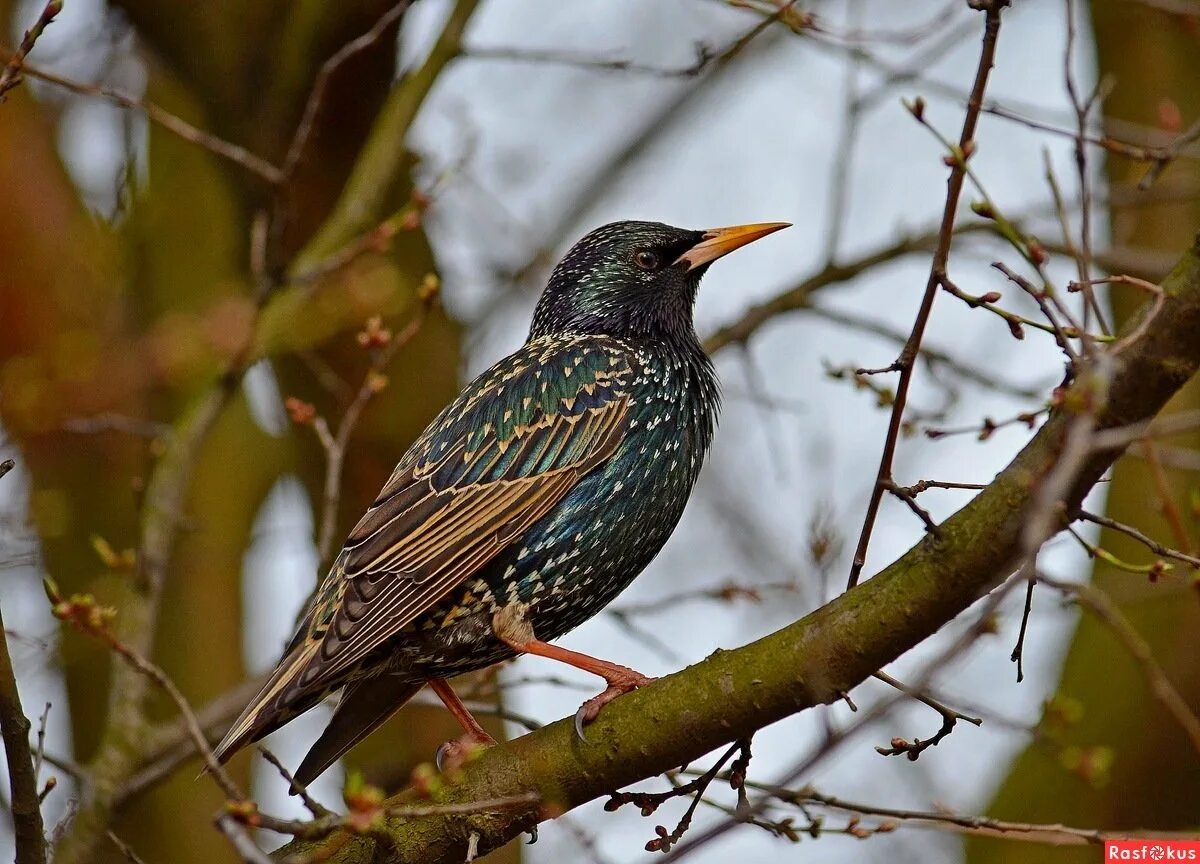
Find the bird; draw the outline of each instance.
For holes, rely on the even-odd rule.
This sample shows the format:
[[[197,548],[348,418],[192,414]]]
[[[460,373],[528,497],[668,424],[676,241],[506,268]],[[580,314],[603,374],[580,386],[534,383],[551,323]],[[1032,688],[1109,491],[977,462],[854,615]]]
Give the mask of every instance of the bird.
[[[789,224],[760,223],[691,231],[654,221],[619,221],[597,228],[578,241],[554,268],[536,306],[526,343],[471,381],[434,419],[398,463],[382,490],[352,531],[315,591],[280,662],[213,752],[221,762],[341,690],[332,719],[293,775],[300,787],[311,782],[428,684],[466,733],[438,750],[438,764],[494,743],[446,681],[527,653],[561,661],[604,679],[606,689],[581,705],[574,720],[579,737],[608,702],[653,680],[631,669],[551,643],[602,610],[652,561],[678,525],[714,435],[721,400],[716,372],[695,331],[693,311],[700,280],[714,261]]]

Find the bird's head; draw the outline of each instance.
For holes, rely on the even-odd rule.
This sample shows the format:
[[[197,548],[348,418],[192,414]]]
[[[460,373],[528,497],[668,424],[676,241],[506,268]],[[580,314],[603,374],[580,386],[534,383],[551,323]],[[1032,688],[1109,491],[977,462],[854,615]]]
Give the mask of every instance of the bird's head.
[[[554,333],[571,332],[618,336],[684,337],[693,336],[693,307],[699,282],[713,260],[784,227],[789,223],[762,223],[707,230],[689,230],[653,222],[625,221],[612,223],[593,230],[574,245],[555,268],[537,306],[530,334],[531,339]]]

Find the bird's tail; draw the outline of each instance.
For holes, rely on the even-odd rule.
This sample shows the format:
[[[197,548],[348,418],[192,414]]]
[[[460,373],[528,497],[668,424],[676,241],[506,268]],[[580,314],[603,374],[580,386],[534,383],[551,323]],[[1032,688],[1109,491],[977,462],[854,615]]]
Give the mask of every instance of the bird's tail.
[[[310,681],[306,687],[301,682],[303,674],[308,668],[319,643],[303,644],[283,658],[259,692],[234,723],[214,750],[214,754],[222,764],[246,745],[264,737],[316,705],[332,690],[328,687],[315,687]]]
[[[341,756],[385,721],[416,694],[424,684],[420,681],[413,681],[387,675],[380,675],[351,683],[343,692],[341,701],[322,735],[312,746],[294,775],[296,782],[305,787],[318,777]]]

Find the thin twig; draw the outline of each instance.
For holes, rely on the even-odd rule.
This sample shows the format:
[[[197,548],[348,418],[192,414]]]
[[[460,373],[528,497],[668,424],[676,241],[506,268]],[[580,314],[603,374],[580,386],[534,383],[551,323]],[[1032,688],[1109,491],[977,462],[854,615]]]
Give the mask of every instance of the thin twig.
[[[315,121],[325,99],[326,91],[333,76],[342,65],[356,55],[368,49],[380,40],[384,35],[405,13],[412,4],[412,0],[401,0],[385,12],[367,32],[343,45],[321,65],[305,105],[301,119],[295,130],[280,171],[282,183],[292,178],[304,154],[305,149],[315,127]]]
[[[45,581],[54,616],[68,623],[81,632],[103,643],[139,674],[152,682],[168,696],[180,713],[193,744],[202,757],[207,771],[211,773],[228,799],[241,802],[245,797],[215,756],[206,738],[194,711],[175,683],[162,668],[119,639],[108,625],[116,611],[99,606],[91,596],[79,595],[64,599],[50,580]]]
[[[277,771],[289,786],[289,794],[298,795],[305,806],[315,818],[323,818],[332,815],[332,811],[325,807],[313,798],[306,787],[298,783],[293,776],[273,752],[261,744],[258,748],[260,753]]]
[[[1147,439],[1144,443],[1143,453],[1155,485],[1162,513],[1179,547],[1186,552],[1190,552],[1193,548],[1191,537],[1175,499],[1167,476],[1157,452],[1157,446],[1153,440]]]
[[[245,827],[235,819],[232,814],[226,812],[218,815],[215,820],[216,827],[229,841],[245,864],[273,864],[271,857],[259,847]]]
[[[0,632],[0,729],[4,744],[11,796],[11,807],[16,853],[15,864],[45,864],[47,859],[42,816],[33,756],[29,741],[30,723],[23,711],[5,635]],[[3,631],[3,620],[0,616],[0,631]]]
[[[965,490],[978,491],[986,488],[986,484],[930,480],[921,480],[909,487],[899,487],[909,495],[915,496],[931,488],[954,490]]]
[[[692,800],[674,830],[670,832],[662,825],[655,826],[656,837],[645,844],[646,851],[667,853],[683,836],[690,827],[695,811],[709,787],[725,766],[736,754],[737,758],[730,773],[730,785],[741,792],[750,758],[750,740],[739,740],[730,745],[708,770],[685,783],[674,785],[671,789],[661,793],[639,792],[613,792],[605,805],[605,811],[615,811],[627,804],[632,804],[640,809],[642,816],[646,817],[654,814],[661,805],[675,798],[692,796]]]
[[[421,295],[417,313],[400,332],[394,335],[388,333],[386,343],[376,348],[369,368],[357,392],[341,418],[336,433],[331,433],[325,420],[320,417],[314,418],[314,428],[325,452],[327,465],[323,494],[322,515],[317,544],[319,560],[323,567],[330,562],[335,538],[345,456],[351,437],[368,403],[386,384],[383,372],[399,351],[417,335],[436,299],[436,289]],[[383,334],[379,322],[375,320],[374,329]]]
[[[988,372],[960,361],[946,351],[923,344],[918,355],[933,369],[942,368],[967,381],[997,392],[1020,398],[1036,398],[1039,392],[1036,388],[1024,387],[1004,380]],[[909,335],[883,322],[860,316],[855,313],[814,304],[805,307],[808,314],[856,330],[874,335],[902,345]]]
[[[942,718],[942,726],[934,736],[924,740],[916,738],[911,742],[897,737],[892,739],[891,746],[887,748],[879,747],[874,748],[880,755],[889,756],[905,754],[910,761],[916,761],[923,751],[935,745],[952,733],[959,719],[979,727],[984,722],[981,718],[970,716],[951,708],[920,691],[912,688],[884,672],[878,671],[872,677],[883,682],[921,702],[939,713]]]
[[[78,94],[103,98],[125,109],[140,111],[150,120],[178,137],[239,165],[272,185],[278,184],[284,178],[279,168],[245,148],[199,128],[152,102],[140,100],[121,90],[105,86],[88,84],[70,79],[26,64],[23,68],[25,74]]]
[[[882,454],[847,583],[850,588],[857,583],[866,561],[867,552],[882,498],[892,477],[892,467],[916,360],[935,298],[946,272],[956,212],[965,176],[968,153],[973,146],[974,135],[989,74],[993,63],[1000,24],[1002,8],[1008,5],[1007,0],[991,0],[983,5],[986,21],[979,61],[959,140],[960,158],[953,161],[947,186],[947,193],[938,240],[922,300],[909,339],[897,359],[899,374],[894,402]]]
[[[1106,516],[1080,509],[1075,515],[1079,518],[1099,525],[1126,535],[1140,543],[1159,556],[1170,558],[1189,564],[1193,567],[1200,567],[1200,558],[1165,546],[1135,527],[1118,521]]]
[[[116,834],[111,830],[106,830],[106,835],[108,838],[126,860],[130,864],[146,864],[142,858],[125,842]]]
[[[22,80],[21,74],[24,67],[24,60],[48,26],[63,9],[63,0],[49,0],[32,26],[24,33],[21,43],[0,72],[0,105],[6,100],[6,93],[20,84]]]
[[[1102,844],[1109,839],[1192,839],[1196,834],[1189,832],[1158,832],[1152,833],[1076,828],[1060,824],[1023,823],[982,816],[963,815],[941,810],[924,811],[882,806],[852,801],[824,794],[810,787],[794,791],[774,788],[759,784],[747,784],[768,792],[780,800],[798,806],[814,804],[850,812],[899,820],[901,824],[928,823],[950,826],[972,833],[1006,836],[1006,839],[1023,839],[1055,845],[1080,844]]]
[[[1184,149],[1194,142],[1200,139],[1200,117],[1188,129],[1176,137],[1160,156],[1156,159],[1138,185],[1139,189],[1144,191],[1154,184],[1164,171],[1181,153]]]

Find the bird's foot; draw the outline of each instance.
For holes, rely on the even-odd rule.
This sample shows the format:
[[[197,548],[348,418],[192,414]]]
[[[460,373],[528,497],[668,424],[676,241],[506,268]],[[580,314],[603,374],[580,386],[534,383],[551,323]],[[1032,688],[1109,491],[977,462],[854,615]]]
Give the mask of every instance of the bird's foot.
[[[469,733],[458,738],[444,743],[438,748],[435,759],[438,770],[443,773],[452,773],[457,771],[472,758],[484,750],[497,744],[496,740],[490,735],[480,729],[480,733]]]
[[[630,669],[612,664],[612,672],[604,676],[608,686],[603,692],[583,703],[575,714],[575,731],[581,741],[588,742],[583,727],[595,720],[603,706],[624,694],[649,684],[656,680]]]

